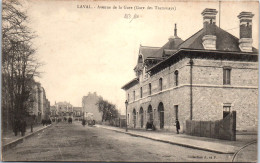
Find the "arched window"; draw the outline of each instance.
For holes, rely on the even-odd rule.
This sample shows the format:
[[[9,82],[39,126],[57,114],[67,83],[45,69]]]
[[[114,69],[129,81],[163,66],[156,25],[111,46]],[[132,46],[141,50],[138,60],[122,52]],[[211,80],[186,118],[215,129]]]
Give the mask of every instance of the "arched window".
[[[133,101],[135,101],[135,91],[133,91]]]
[[[161,77],[159,80],[159,91],[162,91],[163,87],[163,82]]]
[[[178,86],[178,71],[177,69],[174,73],[174,76],[175,86]]]
[[[142,93],[142,86],[140,89],[140,98],[142,98],[143,94],[142,95],[143,91]]]

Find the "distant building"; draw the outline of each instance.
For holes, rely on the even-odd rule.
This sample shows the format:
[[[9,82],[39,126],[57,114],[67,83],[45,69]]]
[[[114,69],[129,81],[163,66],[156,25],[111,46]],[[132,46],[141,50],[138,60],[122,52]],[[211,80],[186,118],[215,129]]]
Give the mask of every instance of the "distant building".
[[[35,83],[34,89],[32,91],[30,99],[31,99],[32,105],[30,106],[28,111],[30,115],[35,115],[36,119],[37,122],[40,123],[42,119],[48,119],[50,115],[50,103],[48,99],[46,98],[46,94],[44,89],[41,85],[40,83]]]
[[[55,105],[54,105],[56,109],[56,113],[58,114],[58,117],[63,119],[65,118],[69,119],[68,118],[73,116],[73,107],[69,102],[63,101],[65,102],[60,102],[56,103],[55,101]]]
[[[181,129],[185,129],[186,120],[215,121],[225,118],[231,111],[236,111],[236,122],[237,130],[252,130],[257,131],[258,121],[258,50],[252,46],[252,18],[254,15],[250,12],[241,12],[238,17],[240,32],[238,38],[217,26],[216,21],[217,10],[207,8],[202,13],[203,20],[202,24],[203,28],[184,41],[177,36],[177,28],[175,25],[174,36],[169,36],[169,40],[162,48],[147,47],[141,46],[138,55],[137,64],[134,69],[136,77],[122,87],[126,92],[126,98],[128,102],[127,121],[130,128],[145,128],[146,123],[153,122],[157,129],[175,130],[174,122],[178,119],[181,125]],[[193,28],[191,26],[185,28]]]
[[[52,118],[55,117],[59,116],[58,115],[58,112],[55,106],[51,106],[50,109],[50,114]]]
[[[101,122],[102,120],[102,114],[103,113],[99,112],[98,106],[96,105],[98,101],[100,96],[97,95],[95,91],[94,93],[88,93],[88,95],[87,96],[83,96],[82,101],[82,105],[83,111],[85,114],[88,113],[93,113],[94,117],[94,120],[97,122]]]
[[[83,108],[81,107],[73,107],[73,114],[74,120],[81,120],[83,116]]]

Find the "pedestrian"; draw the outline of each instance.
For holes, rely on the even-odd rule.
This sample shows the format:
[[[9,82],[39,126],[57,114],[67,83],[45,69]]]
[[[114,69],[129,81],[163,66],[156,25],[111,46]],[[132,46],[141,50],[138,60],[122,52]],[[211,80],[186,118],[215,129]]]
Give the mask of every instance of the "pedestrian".
[[[179,134],[180,126],[178,119],[176,119],[176,126],[177,134]]]
[[[45,123],[45,120],[43,118],[42,120],[42,124],[44,127]]]
[[[16,137],[19,131],[20,125],[19,127],[20,124],[18,119],[16,118],[15,117],[13,130]]]
[[[84,118],[82,121],[82,125],[85,127],[86,124],[86,120]]]
[[[20,125],[20,129],[22,137],[23,136],[25,135],[27,125],[25,120],[23,119],[22,118]]]

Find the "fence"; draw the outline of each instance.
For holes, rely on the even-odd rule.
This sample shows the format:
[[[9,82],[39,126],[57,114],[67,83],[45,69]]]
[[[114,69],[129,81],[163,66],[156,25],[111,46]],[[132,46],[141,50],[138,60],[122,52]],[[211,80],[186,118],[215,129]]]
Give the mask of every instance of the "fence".
[[[236,112],[234,111],[228,115],[223,119],[215,121],[201,121],[187,120],[186,123],[186,134],[194,136],[197,136],[206,137],[218,139],[229,140],[235,141],[236,139]]]
[[[121,127],[122,128],[126,127],[126,120],[124,119],[118,118],[114,118],[116,119],[111,119],[113,120],[103,122],[102,124],[109,125],[117,127]]]

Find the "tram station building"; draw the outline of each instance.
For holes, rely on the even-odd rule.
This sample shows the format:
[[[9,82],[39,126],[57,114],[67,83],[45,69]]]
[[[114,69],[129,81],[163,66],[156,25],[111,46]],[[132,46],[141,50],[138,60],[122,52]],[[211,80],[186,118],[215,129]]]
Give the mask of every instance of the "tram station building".
[[[126,98],[128,102],[127,123],[130,128],[145,128],[146,123],[152,121],[156,128],[160,130],[175,130],[175,122],[177,118],[181,126],[181,131],[185,131],[185,126],[186,120],[214,121],[222,119],[232,111],[236,111],[236,126],[237,130],[257,131],[258,117],[258,50],[252,46],[252,23],[253,13],[249,12],[242,12],[238,15],[239,25],[239,39],[216,25],[216,20],[217,10],[206,8],[202,13],[203,20],[202,25],[202,29],[197,32],[186,40],[182,40],[177,34],[177,28],[175,24],[174,36],[170,37],[168,42],[163,47],[154,47],[140,46],[138,55],[137,64],[134,69],[137,76],[122,87],[126,93]]]

